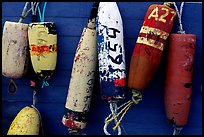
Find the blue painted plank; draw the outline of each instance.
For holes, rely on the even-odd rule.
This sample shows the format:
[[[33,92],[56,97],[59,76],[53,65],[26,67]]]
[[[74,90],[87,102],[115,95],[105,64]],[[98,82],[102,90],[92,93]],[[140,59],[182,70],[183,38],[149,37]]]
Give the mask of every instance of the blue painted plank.
[[[67,81],[68,83],[71,75],[71,71],[56,70],[54,73],[54,74],[49,81],[50,85],[61,86],[63,86],[67,84]],[[30,81],[29,83],[30,79],[29,76],[25,76],[23,77],[18,79],[14,79],[15,82],[17,86],[19,86],[30,85]],[[2,77],[2,85],[7,86],[7,85],[10,81],[11,80],[3,76]]]
[[[38,102],[37,106],[42,114],[44,128],[47,135],[68,135],[67,128],[60,122],[64,112],[64,107],[67,95],[71,72],[75,51],[83,29],[87,24],[87,20],[89,16],[92,2],[48,2],[45,17],[45,21],[53,21],[57,24],[58,38],[58,54],[56,71],[50,81],[50,86],[42,88],[38,95]],[[164,104],[164,87],[166,60],[166,53],[164,52],[163,58],[159,68],[153,79],[143,93],[143,100],[139,105],[132,106],[122,121],[122,125],[126,131],[122,130],[122,134],[135,135],[143,134],[148,135],[156,134],[161,135],[166,134],[172,134],[172,127],[166,120]],[[194,67],[192,101],[188,123],[180,134],[187,135],[202,135],[202,99],[201,84],[202,80],[201,76],[202,72],[201,64],[202,60],[202,12],[202,4],[195,4],[185,3],[182,20],[183,20],[183,26],[186,32],[196,34],[197,38],[196,45]],[[124,42],[126,58],[127,76],[128,79],[128,73],[130,61],[137,37],[143,22],[144,17],[148,7],[154,3],[163,3],[161,2],[117,2],[123,20],[124,30]],[[20,79],[15,80],[19,90],[14,96],[7,93],[7,84],[9,83],[9,79],[2,76],[2,114],[3,118],[2,123],[2,132],[5,136],[11,122],[20,109],[32,103],[32,92],[29,85],[29,78],[26,76]],[[89,135],[104,135],[103,131],[104,119],[110,113],[108,103],[100,99],[100,91],[98,75],[97,73],[93,94],[89,116],[87,127],[83,132]],[[2,29],[5,20],[18,21],[23,8],[24,2],[2,2]],[[176,18],[172,33],[177,32],[178,21]],[[131,92],[128,88],[126,101],[131,98]],[[30,23],[31,19],[30,15],[23,22]]]
[[[66,84],[68,85],[62,86],[56,86],[50,85],[49,87],[45,87],[42,89],[40,88],[36,95],[37,99],[37,102],[42,103],[48,103],[52,102],[64,103],[66,100],[67,92],[69,83]],[[7,92],[7,87],[5,86],[3,86],[2,91],[2,100],[5,101],[19,101],[19,102],[23,100],[24,101],[28,102],[32,102],[33,98],[33,90],[27,85],[25,86],[18,86],[18,91],[14,94],[12,95]]]

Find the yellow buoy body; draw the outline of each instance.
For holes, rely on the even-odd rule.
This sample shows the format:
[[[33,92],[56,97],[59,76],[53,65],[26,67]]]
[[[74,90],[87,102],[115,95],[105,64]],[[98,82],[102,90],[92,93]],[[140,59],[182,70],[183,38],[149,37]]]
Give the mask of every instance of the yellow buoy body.
[[[31,60],[33,68],[37,75],[42,79],[48,79],[52,76],[54,71],[56,67],[57,57],[57,39],[56,28],[55,23],[51,22],[37,22],[33,23],[30,23],[28,26],[28,35],[30,52]]]
[[[7,135],[39,135],[40,120],[39,117],[38,112],[32,107],[27,106],[23,108],[17,115],[11,124],[9,129]]]

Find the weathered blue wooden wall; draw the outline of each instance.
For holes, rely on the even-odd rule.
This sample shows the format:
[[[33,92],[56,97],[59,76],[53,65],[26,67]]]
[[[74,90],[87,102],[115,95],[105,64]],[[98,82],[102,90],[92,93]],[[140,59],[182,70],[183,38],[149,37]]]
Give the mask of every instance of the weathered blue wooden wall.
[[[69,84],[73,60],[76,48],[80,38],[82,30],[87,24],[87,20],[89,16],[92,2],[48,2],[45,14],[45,21],[53,21],[57,24],[58,40],[58,49],[57,68],[55,73],[50,82],[50,86],[42,89],[38,95],[38,100],[37,107],[41,113],[44,127],[45,133],[49,135],[64,135],[68,134],[67,128],[61,123],[61,121],[64,111],[64,107],[67,95],[67,91]],[[172,126],[166,121],[164,106],[164,84],[163,84],[165,76],[165,54],[158,71],[146,90],[143,93],[143,102],[135,106],[131,107],[129,111],[125,116],[122,122],[122,124],[125,130],[122,134],[126,134],[131,135],[136,134],[165,134],[169,135],[172,134]],[[202,97],[201,86],[202,44],[202,4],[186,3],[184,7],[183,16],[183,26],[186,32],[196,34],[197,38],[195,54],[192,102],[188,123],[183,130],[181,134],[189,135],[194,134],[202,135]],[[10,95],[7,91],[7,86],[9,82],[8,78],[2,76],[2,127],[1,131],[5,136],[12,121],[18,112],[24,107],[32,104],[32,91],[29,85],[29,79],[25,77],[15,80],[19,89],[15,95]],[[130,58],[141,26],[146,12],[148,8],[153,2],[121,2],[117,2],[118,6],[120,10],[124,26],[124,30],[127,71],[129,68]],[[91,134],[103,135],[104,118],[109,114],[109,109],[108,104],[100,99],[100,94],[98,80],[96,80],[95,87],[93,94],[87,127],[84,133]],[[2,28],[6,20],[14,21],[18,21],[24,5],[24,2],[2,2]],[[23,22],[29,23],[32,20],[30,14]],[[172,32],[176,32],[177,28],[177,21],[176,21]],[[128,91],[128,99],[132,92]],[[153,3],[162,3],[160,2],[155,2]]]

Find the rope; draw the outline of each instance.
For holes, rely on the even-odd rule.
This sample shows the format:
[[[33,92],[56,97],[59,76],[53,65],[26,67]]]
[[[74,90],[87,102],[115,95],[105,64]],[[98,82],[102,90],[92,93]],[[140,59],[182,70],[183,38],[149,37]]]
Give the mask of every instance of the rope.
[[[184,127],[178,127],[175,125],[173,125],[174,129],[173,135],[179,135],[181,131],[183,128]]]
[[[40,2],[31,2],[31,7],[33,7],[32,10],[32,15],[36,15],[38,6]]]
[[[43,83],[41,87],[42,88],[45,86],[49,86],[49,82],[48,84],[47,80],[43,80]]]
[[[16,93],[17,89],[17,87],[13,79],[10,79],[10,82],[8,86],[8,91],[11,95],[12,94]]]
[[[179,29],[178,33],[183,34],[185,34],[185,31],[183,29],[181,18],[183,10],[184,2],[182,2],[180,8],[180,13],[177,6],[175,2],[173,2],[174,6],[176,10],[177,15],[179,20]]]
[[[21,23],[22,21],[34,7],[32,5],[31,8],[26,12],[29,2],[26,2],[24,7],[20,18],[18,22]]]
[[[44,4],[42,15],[41,13],[39,5],[38,7],[38,11],[41,23],[42,22],[44,22],[44,15],[47,3],[46,1]]]
[[[33,105],[30,106],[32,107],[37,111],[39,118],[41,129],[42,134],[44,134],[44,132],[43,128],[41,115],[38,109]]]
[[[33,94],[33,106],[35,106],[37,101],[36,100],[36,93],[37,93],[34,89]]]
[[[118,110],[117,105],[117,103],[115,102],[111,102],[109,103],[110,107],[111,113],[108,117],[108,118],[112,116],[111,115],[114,117],[117,113],[117,108]],[[106,117],[105,122],[105,124],[103,129],[105,134],[107,135],[111,135],[107,130],[107,128],[108,124],[112,121],[108,121]],[[118,128],[118,135],[121,135],[121,129],[119,125]],[[115,123],[117,124],[118,122],[117,118],[114,118]]]
[[[106,117],[105,122],[105,123],[109,123],[113,120],[115,120],[116,122],[117,120],[116,124],[113,128],[114,132],[119,125],[125,115],[129,109],[132,105],[133,104],[137,104],[142,101],[142,97],[141,92],[137,91],[138,90],[133,90],[132,93],[133,93],[132,98],[133,99],[126,102],[119,107],[115,109],[117,110],[121,109],[119,113],[112,113],[108,115],[110,116]],[[117,118],[121,113],[122,115],[118,121]]]

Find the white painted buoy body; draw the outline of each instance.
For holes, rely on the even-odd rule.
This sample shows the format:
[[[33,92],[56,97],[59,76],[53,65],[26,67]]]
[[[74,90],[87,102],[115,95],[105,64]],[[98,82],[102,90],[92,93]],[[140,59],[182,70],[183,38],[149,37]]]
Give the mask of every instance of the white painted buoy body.
[[[28,29],[28,25],[23,23],[12,22],[10,21],[6,21],[4,25],[3,33],[2,38],[2,75],[4,75],[6,77],[14,79],[19,78],[20,78],[27,72],[28,58],[28,35],[27,31]]]
[[[116,2],[100,2],[96,22],[97,37],[98,43],[98,55],[99,65],[100,81],[100,85],[102,96],[104,99],[108,99],[113,98],[122,97],[124,92],[123,91],[126,84],[126,74],[125,55],[124,42],[123,29],[123,25],[121,16],[117,5]]]
[[[87,115],[89,111],[90,104],[92,91],[93,89],[96,65],[97,61],[97,52],[96,33],[96,29],[84,28],[75,54],[70,82],[68,90],[68,93],[65,107],[65,111],[64,115],[62,119],[62,123],[66,126],[73,130],[80,130],[85,128],[86,127],[87,119]]]

